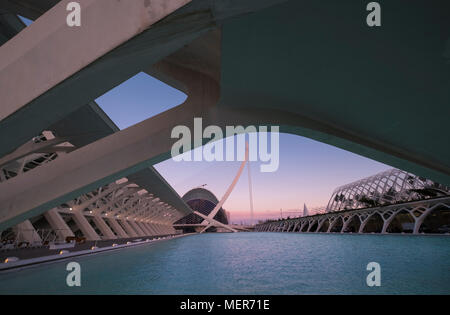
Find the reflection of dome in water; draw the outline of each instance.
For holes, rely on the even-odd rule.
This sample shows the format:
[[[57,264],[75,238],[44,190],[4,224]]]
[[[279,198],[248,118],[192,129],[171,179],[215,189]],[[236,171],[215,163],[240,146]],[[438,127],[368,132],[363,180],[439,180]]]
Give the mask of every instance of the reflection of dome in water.
[[[207,216],[211,213],[214,208],[218,203],[217,198],[209,191],[205,189],[201,188],[194,188],[185,194],[182,198],[192,209],[201,213]],[[199,224],[204,221],[202,218],[192,213],[174,223],[175,224]],[[222,207],[215,216],[214,219],[224,224],[228,224],[228,220],[225,212]]]

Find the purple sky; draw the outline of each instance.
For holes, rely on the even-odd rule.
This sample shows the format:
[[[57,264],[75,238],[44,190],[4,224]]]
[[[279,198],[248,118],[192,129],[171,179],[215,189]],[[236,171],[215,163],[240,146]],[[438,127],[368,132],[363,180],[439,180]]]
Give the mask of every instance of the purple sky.
[[[278,215],[281,207],[284,211],[303,208],[303,202],[310,208],[326,205],[333,191],[336,187],[390,168],[385,165],[340,149],[296,135],[280,134],[280,163],[278,171],[271,173],[260,173],[259,168],[260,162],[251,162],[251,169],[253,188],[255,217]],[[118,126],[123,129],[182,103],[187,98],[183,93],[141,72],[134,77],[97,99],[98,103]],[[241,162],[176,162],[168,160],[154,166],[181,196],[192,188],[207,184],[206,188],[210,190],[220,199],[232,181]],[[235,189],[223,207],[231,213],[232,221],[241,222],[249,217],[249,199],[247,170],[246,168]]]

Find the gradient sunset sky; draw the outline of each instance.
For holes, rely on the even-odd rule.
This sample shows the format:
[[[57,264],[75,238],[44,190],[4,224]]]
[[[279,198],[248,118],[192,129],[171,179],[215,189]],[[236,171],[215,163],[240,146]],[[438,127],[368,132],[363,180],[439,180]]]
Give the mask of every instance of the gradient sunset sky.
[[[278,217],[282,208],[285,216],[296,214],[287,212],[302,209],[305,202],[309,209],[326,205],[334,189],[339,186],[388,169],[388,166],[346,151],[303,137],[287,134],[280,134],[280,162],[278,170],[273,173],[261,173],[259,169],[260,162],[251,162],[250,168],[252,177],[255,218]],[[182,103],[186,98],[185,94],[143,73],[140,73],[96,100],[101,107],[121,130]],[[182,197],[190,189],[206,184],[205,188],[213,192],[219,200],[232,182],[241,162],[205,162],[176,162],[170,159],[154,166]],[[247,169],[245,169],[235,189],[225,204],[223,209],[230,210],[232,222],[248,221],[250,210]]]

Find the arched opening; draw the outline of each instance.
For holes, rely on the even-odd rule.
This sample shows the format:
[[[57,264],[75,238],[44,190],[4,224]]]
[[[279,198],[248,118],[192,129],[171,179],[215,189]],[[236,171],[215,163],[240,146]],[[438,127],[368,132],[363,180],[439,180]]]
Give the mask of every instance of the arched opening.
[[[343,221],[341,217],[338,217],[336,220],[336,221],[334,225],[331,229],[330,232],[341,232],[343,225]]]
[[[303,227],[302,229],[301,227],[301,232],[306,232],[308,230],[309,226],[309,222],[307,222]]]
[[[450,209],[446,207],[442,206],[433,210],[426,216],[419,229],[419,233],[430,233],[443,234],[450,233]]]
[[[317,232],[327,232],[329,227],[330,223],[328,219],[326,219],[323,223],[319,231]]]
[[[377,213],[374,213],[369,219],[367,223],[364,228],[363,232],[366,233],[380,233],[382,230],[384,222],[381,216]]]
[[[309,232],[315,232],[317,230],[318,226],[318,221],[314,221],[312,224],[310,230],[309,228]]]
[[[357,215],[353,215],[349,220],[351,221],[348,223],[346,229],[342,232],[351,233],[357,233],[359,230],[361,223],[359,218]]]
[[[93,217],[87,217],[85,216],[88,222],[97,234],[98,235],[101,237],[104,237],[105,236],[97,226],[93,219],[91,218]]]
[[[386,232],[391,233],[413,233],[415,221],[414,219],[409,212],[405,210],[401,210],[401,211],[397,213],[390,223],[386,230]]]

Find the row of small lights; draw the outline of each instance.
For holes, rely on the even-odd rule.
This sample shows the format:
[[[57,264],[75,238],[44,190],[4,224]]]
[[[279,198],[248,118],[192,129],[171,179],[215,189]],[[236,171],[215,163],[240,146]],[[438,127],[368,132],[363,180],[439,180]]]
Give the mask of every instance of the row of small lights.
[[[173,214],[169,213],[166,213],[162,216],[166,217],[169,216],[169,217],[173,217]],[[73,211],[73,208],[71,207],[68,209],[71,211]],[[118,218],[121,216],[119,215],[114,216],[117,218]],[[93,214],[93,211],[89,211],[90,214]],[[108,213],[106,213],[105,216],[108,216]],[[127,219],[129,219],[128,215],[126,218]],[[134,218],[135,221],[138,219]]]

